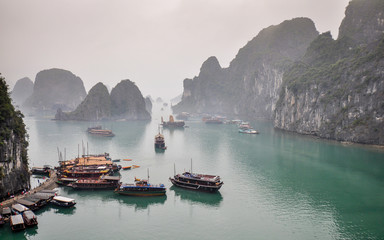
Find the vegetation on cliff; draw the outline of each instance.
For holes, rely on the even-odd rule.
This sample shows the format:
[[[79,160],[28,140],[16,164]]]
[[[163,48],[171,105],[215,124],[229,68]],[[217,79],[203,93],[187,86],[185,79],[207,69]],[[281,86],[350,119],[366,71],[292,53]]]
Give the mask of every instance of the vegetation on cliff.
[[[239,52],[228,68],[221,68],[218,60],[214,57],[208,58],[202,65],[199,76],[192,79],[188,79],[184,80],[184,90],[182,101],[172,108],[176,112],[206,112],[247,115],[257,117],[272,118],[274,107],[277,100],[283,73],[291,63],[303,56],[311,41],[319,35],[313,23],[309,18],[296,18],[294,19],[285,21],[278,25],[269,27],[264,29],[253,39],[246,44]]]
[[[26,129],[23,120],[23,116],[21,112],[15,109],[11,102],[11,98],[9,97],[8,88],[4,78],[0,76],[0,198],[6,196],[8,192],[14,192],[29,186],[28,160],[27,153],[27,149],[28,145]],[[11,182],[14,182],[11,187]]]
[[[346,16],[340,28],[340,34],[338,40],[333,40],[329,32],[322,34],[312,42],[304,57],[285,72],[283,84],[276,110],[275,121],[275,127],[307,134],[312,134],[327,138],[339,140],[375,144],[384,144],[384,76],[382,70],[384,66],[384,13],[383,2],[374,0],[370,1],[355,0],[351,2],[346,11]]]
[[[129,120],[147,120],[151,118],[150,115],[146,109],[146,103],[140,91],[136,85],[129,80],[123,80],[112,89],[111,94],[109,94],[107,87],[101,83],[96,84],[89,92],[84,101],[72,112],[64,112],[59,108],[54,119],[61,120],[81,120],[85,121],[102,120],[124,119]]]

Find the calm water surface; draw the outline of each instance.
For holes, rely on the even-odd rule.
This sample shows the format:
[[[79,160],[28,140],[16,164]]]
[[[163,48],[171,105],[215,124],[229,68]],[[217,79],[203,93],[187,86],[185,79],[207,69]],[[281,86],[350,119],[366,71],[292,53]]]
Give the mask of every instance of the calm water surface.
[[[136,198],[117,195],[110,191],[76,191],[66,188],[60,188],[61,195],[77,199],[77,206],[71,209],[48,207],[36,212],[39,226],[20,233],[12,233],[7,225],[0,230],[0,239],[184,239],[357,239],[384,239],[384,152],[373,148],[335,143],[296,135],[274,130],[272,124],[267,122],[252,122],[253,126],[260,131],[260,135],[243,135],[238,133],[236,127],[231,125],[208,125],[198,121],[187,121],[188,128],[181,130],[163,130],[168,148],[164,153],[156,153],[153,146],[161,114],[166,117],[168,111],[158,112],[151,122],[104,122],[102,126],[113,130],[116,136],[111,138],[89,136],[84,131],[93,123],[83,122],[58,122],[45,119],[25,118],[30,138],[29,157],[31,166],[57,165],[57,146],[63,152],[66,147],[66,159],[76,158],[79,144],[88,142],[90,153],[110,152],[112,158],[133,158],[132,162],[119,162],[124,166],[135,164],[142,167],[121,172],[123,182],[133,182],[134,177],[145,178],[149,169],[152,184],[163,183],[167,186],[167,197]],[[193,158],[193,171],[221,175],[224,185],[218,194],[200,193],[173,187],[168,178],[173,175],[175,163],[177,173],[188,169]],[[36,186],[42,179],[32,178],[32,185]]]

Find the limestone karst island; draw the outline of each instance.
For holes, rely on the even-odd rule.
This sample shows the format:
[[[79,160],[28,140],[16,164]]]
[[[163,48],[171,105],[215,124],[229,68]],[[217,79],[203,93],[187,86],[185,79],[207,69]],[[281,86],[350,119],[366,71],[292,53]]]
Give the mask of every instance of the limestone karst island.
[[[286,239],[291,240],[384,239],[384,0],[316,0],[168,1],[94,1],[90,4],[78,1],[20,1],[0,2],[0,22],[2,27],[0,67],[0,239],[96,239],[180,239],[185,240],[208,239]]]

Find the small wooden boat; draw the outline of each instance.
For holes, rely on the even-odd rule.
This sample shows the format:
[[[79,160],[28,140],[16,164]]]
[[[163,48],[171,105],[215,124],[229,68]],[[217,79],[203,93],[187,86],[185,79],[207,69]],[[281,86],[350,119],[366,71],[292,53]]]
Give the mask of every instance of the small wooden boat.
[[[75,205],[76,203],[75,199],[73,199],[65,197],[59,196],[55,196],[52,200],[51,202],[55,205],[63,207],[71,207]]]
[[[31,211],[29,210],[24,212],[22,213],[24,214],[22,214],[24,222],[27,227],[30,227],[38,225],[37,219],[36,215]]]
[[[120,159],[115,159],[113,160],[111,161],[113,162],[120,162]]]
[[[139,168],[141,166],[137,165],[132,165],[132,168]]]
[[[24,221],[22,215],[18,214],[16,215],[12,215],[10,218],[10,226],[13,232],[14,231],[20,231],[25,229]]]
[[[9,218],[12,214],[10,207],[4,207],[2,210],[2,211],[1,215],[5,218]]]
[[[131,166],[125,166],[127,167],[122,167],[124,171],[125,170],[129,170],[133,167]]]
[[[31,210],[30,209],[21,204],[17,203],[18,204],[14,204],[11,206],[11,210],[13,214],[21,214],[25,211]]]
[[[123,161],[132,161],[132,159],[123,159]]]
[[[165,150],[168,148],[165,145],[164,135],[159,132],[155,137],[155,141],[154,145],[156,149]]]

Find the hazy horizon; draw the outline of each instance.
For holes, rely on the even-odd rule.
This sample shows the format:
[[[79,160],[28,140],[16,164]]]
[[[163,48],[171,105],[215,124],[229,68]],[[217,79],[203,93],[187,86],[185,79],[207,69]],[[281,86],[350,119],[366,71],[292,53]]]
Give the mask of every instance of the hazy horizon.
[[[111,2],[103,0],[65,1],[52,0],[12,1],[0,0],[0,23],[2,34],[0,45],[1,54],[0,59],[0,72],[12,88],[16,81],[24,77],[29,77],[33,82],[38,72],[45,69],[58,68],[68,70],[81,78],[87,91],[99,81],[112,88],[123,79],[129,79],[136,83],[144,96],[150,95],[154,98],[172,99],[183,92],[183,80],[198,75],[202,64],[209,56],[216,56],[222,67],[227,67],[238,51],[242,47],[264,28],[297,17],[307,17],[313,20],[319,33],[330,31],[335,39],[349,0],[327,0],[323,1],[307,0],[293,0],[289,1],[277,0],[264,1],[250,0],[225,1],[221,0],[194,0],[142,1],[120,0]]]

